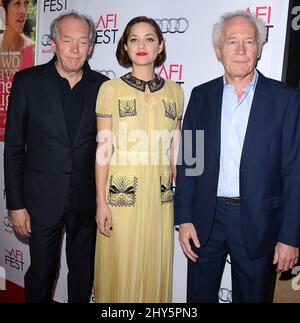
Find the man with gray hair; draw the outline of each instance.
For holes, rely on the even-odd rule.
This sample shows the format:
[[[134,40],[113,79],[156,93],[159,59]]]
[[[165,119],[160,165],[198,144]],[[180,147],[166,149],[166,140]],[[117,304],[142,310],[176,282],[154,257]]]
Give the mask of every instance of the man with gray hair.
[[[7,203],[7,208],[10,212],[11,221],[16,234],[29,238],[31,264],[25,276],[25,293],[27,302],[51,302],[53,285],[58,271],[63,228],[66,232],[66,256],[68,268],[68,302],[88,302],[92,290],[96,226],[95,217],[96,207],[95,186],[96,124],[95,106],[99,87],[108,78],[90,69],[87,60],[92,51],[95,38],[95,27],[90,18],[75,12],[69,12],[53,20],[51,27],[51,45],[55,54],[52,60],[46,64],[20,71],[15,75],[9,99],[4,151],[5,184]]]
[[[287,271],[297,263],[300,243],[300,91],[264,76],[255,68],[266,38],[266,28],[263,21],[243,11],[237,11],[223,15],[213,29],[213,42],[216,55],[224,68],[224,76],[201,85],[193,89],[184,119],[182,133],[183,139],[183,161],[186,140],[184,138],[187,129],[194,134],[198,129],[204,130],[204,173],[200,176],[189,176],[192,165],[178,164],[175,199],[175,224],[179,225],[179,238],[183,251],[188,259],[188,278],[187,297],[189,302],[217,302],[221,280],[227,256],[230,255],[232,279],[232,302],[269,302],[272,298],[275,267],[278,272]],[[195,152],[195,141],[188,148]]]

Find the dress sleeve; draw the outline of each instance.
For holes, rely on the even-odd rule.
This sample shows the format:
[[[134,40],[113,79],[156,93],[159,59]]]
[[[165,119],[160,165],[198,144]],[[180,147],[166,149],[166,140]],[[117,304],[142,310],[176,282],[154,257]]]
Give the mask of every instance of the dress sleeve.
[[[98,94],[96,104],[96,113],[97,117],[101,117],[108,118],[112,117],[113,96],[113,88],[111,82],[112,81],[108,81],[104,83],[103,83],[100,88]]]
[[[184,94],[183,90],[181,86],[179,86],[178,93],[178,115],[177,120],[182,120],[183,115],[184,99]]]

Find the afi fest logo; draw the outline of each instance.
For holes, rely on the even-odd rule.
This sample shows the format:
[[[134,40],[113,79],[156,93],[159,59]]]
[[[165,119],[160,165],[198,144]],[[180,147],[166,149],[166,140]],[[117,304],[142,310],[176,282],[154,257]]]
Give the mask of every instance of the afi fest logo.
[[[177,33],[184,33],[188,30],[189,26],[189,22],[186,18],[182,17],[178,18],[169,18],[155,19],[155,20],[159,26],[163,34],[168,33],[172,33],[170,34]]]
[[[44,0],[43,3],[43,12],[61,12],[59,11],[67,10],[67,6],[68,0]]]
[[[246,12],[250,14],[251,13],[257,17],[261,18],[264,20],[265,20],[267,31],[267,35],[266,42],[268,42],[269,32],[270,32],[270,28],[274,28],[274,25],[271,24],[272,6],[257,6],[252,10],[250,10],[254,8],[247,7]]]
[[[100,15],[96,24],[96,35],[95,44],[111,44],[109,43],[115,44],[116,42],[116,35],[118,31],[117,26],[117,14],[115,13],[109,13],[105,15]]]
[[[175,81],[176,83],[180,85],[184,84],[183,77],[183,65],[181,64],[172,64],[166,65],[168,64],[163,64],[159,69],[157,73],[159,76],[166,79]]]
[[[295,32],[296,31],[300,30],[300,6],[296,6],[292,8],[292,16],[296,16],[292,19],[292,28]]]
[[[19,271],[23,271],[24,268],[23,253],[21,250],[12,248],[10,251],[6,249],[5,250],[6,253],[5,258],[5,264],[11,267],[11,268],[15,269]]]
[[[0,266],[0,290],[6,290],[6,272],[4,267]]]

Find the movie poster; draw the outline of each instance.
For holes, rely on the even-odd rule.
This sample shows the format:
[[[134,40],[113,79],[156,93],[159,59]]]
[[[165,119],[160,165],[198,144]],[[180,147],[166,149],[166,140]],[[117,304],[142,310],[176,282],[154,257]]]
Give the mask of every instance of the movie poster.
[[[0,141],[4,141],[5,129],[7,106],[13,78],[16,72],[22,69],[33,66],[35,62],[35,48],[36,26],[36,0],[0,0]]]

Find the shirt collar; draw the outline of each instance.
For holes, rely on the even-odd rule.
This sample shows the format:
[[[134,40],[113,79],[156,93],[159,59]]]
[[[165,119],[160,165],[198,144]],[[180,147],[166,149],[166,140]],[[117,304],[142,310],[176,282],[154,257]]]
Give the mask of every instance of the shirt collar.
[[[56,56],[54,60],[53,58],[52,65],[52,71],[53,75],[54,75],[59,79],[67,79],[63,77],[62,77],[57,70],[56,66],[55,65],[56,59],[57,61]],[[89,66],[87,62],[85,62],[82,68],[83,70],[83,72],[82,77],[80,81],[87,79],[89,72]]]
[[[247,84],[249,85],[244,86],[243,91],[246,92],[250,91],[250,89],[255,89],[258,79],[259,76],[257,71],[255,68],[253,71],[253,77],[251,83]],[[228,87],[228,88],[233,86],[232,84],[228,84],[226,81],[225,75],[223,75],[223,81],[224,87]]]

